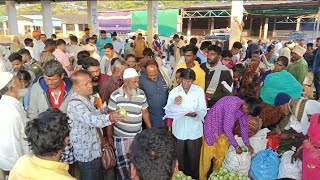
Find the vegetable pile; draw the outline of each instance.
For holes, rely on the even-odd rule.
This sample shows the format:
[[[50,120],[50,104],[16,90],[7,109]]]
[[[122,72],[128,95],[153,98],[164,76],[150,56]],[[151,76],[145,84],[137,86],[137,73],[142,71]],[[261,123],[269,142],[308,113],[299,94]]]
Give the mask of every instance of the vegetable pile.
[[[250,180],[250,178],[243,175],[239,173],[235,173],[231,172],[224,168],[221,168],[217,171],[212,173],[209,178],[208,180]]]
[[[176,176],[173,177],[173,180],[192,180],[192,177],[190,176],[185,175],[182,171],[179,171]]]

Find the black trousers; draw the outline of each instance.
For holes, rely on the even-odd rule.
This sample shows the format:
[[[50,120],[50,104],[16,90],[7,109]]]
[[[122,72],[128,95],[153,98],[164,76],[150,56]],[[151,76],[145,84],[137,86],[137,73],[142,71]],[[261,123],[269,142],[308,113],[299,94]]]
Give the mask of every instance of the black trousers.
[[[199,166],[200,156],[202,144],[202,137],[195,140],[182,140],[176,139],[177,141],[177,155],[179,166],[179,170],[184,172],[186,175],[190,176],[194,179],[199,179]]]

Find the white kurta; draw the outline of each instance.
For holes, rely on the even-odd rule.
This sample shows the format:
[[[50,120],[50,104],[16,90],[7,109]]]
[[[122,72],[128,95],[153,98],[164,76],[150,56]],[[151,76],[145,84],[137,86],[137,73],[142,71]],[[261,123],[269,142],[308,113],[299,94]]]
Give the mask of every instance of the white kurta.
[[[0,119],[1,123],[0,128],[0,168],[6,171],[10,171],[13,167],[17,160],[22,156],[29,153],[29,147],[27,141],[24,140],[25,136],[24,130],[25,130],[26,123],[28,120],[25,112],[21,103],[16,99],[10,96],[3,95],[0,100]]]

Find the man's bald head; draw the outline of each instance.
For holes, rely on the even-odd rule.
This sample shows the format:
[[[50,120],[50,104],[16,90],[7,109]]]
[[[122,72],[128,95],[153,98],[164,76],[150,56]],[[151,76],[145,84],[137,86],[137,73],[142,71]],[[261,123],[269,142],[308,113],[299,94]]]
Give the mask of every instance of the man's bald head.
[[[149,62],[148,60],[145,66],[146,71],[145,72],[148,78],[153,81],[156,81],[158,76],[159,70],[159,68],[157,62],[153,60],[149,60]]]

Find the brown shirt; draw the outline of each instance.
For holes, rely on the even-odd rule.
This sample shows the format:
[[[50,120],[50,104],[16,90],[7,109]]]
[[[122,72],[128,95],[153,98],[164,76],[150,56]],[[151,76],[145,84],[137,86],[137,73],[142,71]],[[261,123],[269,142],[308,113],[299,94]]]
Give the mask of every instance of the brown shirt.
[[[232,93],[227,90],[221,83],[223,81],[224,81],[230,86],[232,85],[233,81],[230,71],[226,70],[222,71],[221,72],[220,78],[219,80],[219,84],[216,90],[213,95],[208,101],[208,108],[210,108],[221,98],[227,95],[231,95]],[[210,83],[215,72],[216,71],[211,71],[211,73],[207,67],[206,68],[206,63],[204,63],[199,66],[204,70],[205,74],[205,93]]]
[[[101,85],[99,89],[99,94],[103,102],[109,103],[108,102],[111,94],[120,87],[123,85],[122,80],[120,78],[118,79],[114,76],[106,76],[106,78]]]
[[[135,52],[135,56],[139,58],[143,58],[144,57],[142,51],[143,53],[143,51],[145,48],[146,47],[145,42],[143,39],[141,40],[136,39],[134,42]]]

